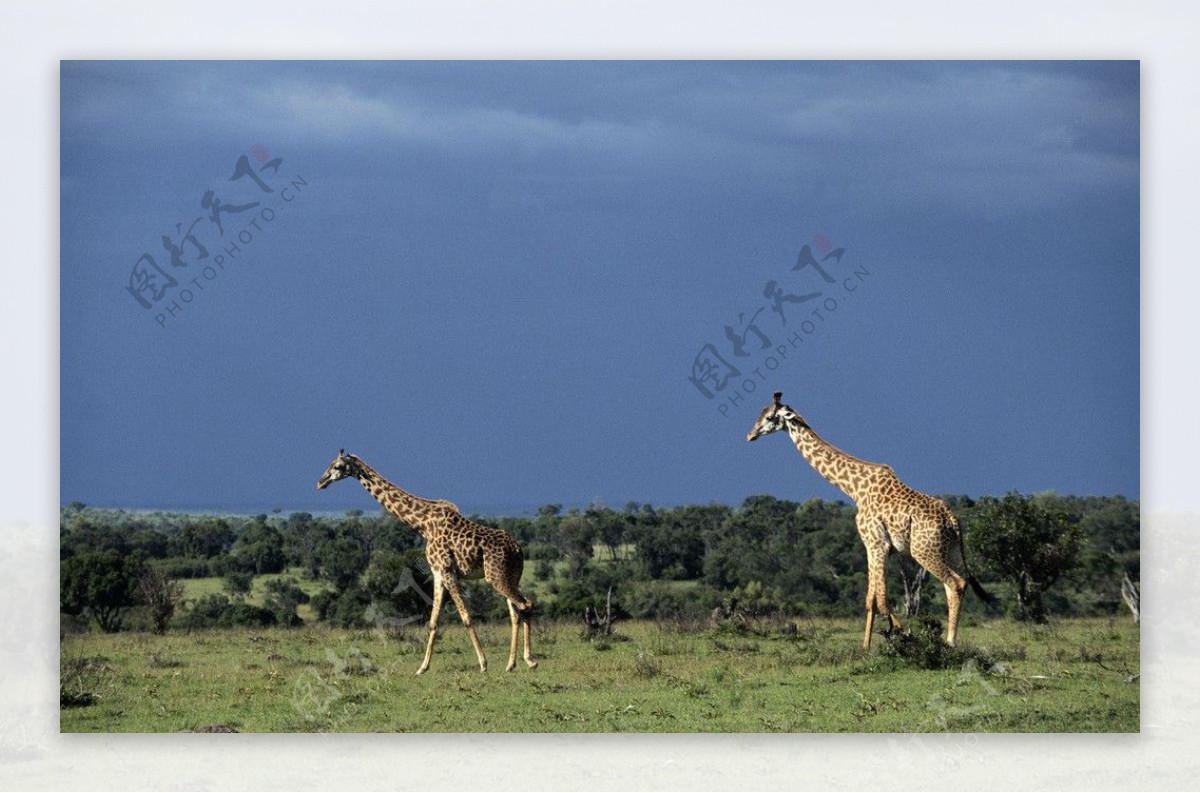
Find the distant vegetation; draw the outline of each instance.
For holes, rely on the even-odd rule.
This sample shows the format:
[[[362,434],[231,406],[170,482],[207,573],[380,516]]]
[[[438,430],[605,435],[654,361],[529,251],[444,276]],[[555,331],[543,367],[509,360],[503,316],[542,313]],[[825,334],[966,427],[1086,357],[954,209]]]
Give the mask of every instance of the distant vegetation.
[[[188,632],[218,627],[327,625],[338,628],[399,627],[427,620],[430,583],[418,533],[389,515],[351,511],[342,517],[324,518],[301,512],[243,517],[99,510],[75,502],[61,510],[61,607],[65,630]],[[546,504],[533,518],[474,518],[514,533],[527,552],[523,589],[535,600],[539,616],[581,621],[588,608],[621,619],[751,619],[777,615],[796,617],[858,616],[866,592],[865,555],[855,530],[853,505],[819,500],[801,503],[754,495],[737,508],[714,504],[662,509],[633,502],[618,510],[596,505],[580,512]],[[1139,505],[1120,497],[1080,497],[1048,494],[994,498],[946,497],[966,530],[968,565],[999,598],[991,606],[969,596],[966,609],[982,617],[1010,616],[1034,624],[1058,616],[1110,616],[1122,610],[1121,580],[1139,580]],[[944,594],[935,580],[923,577],[910,559],[889,562],[889,600],[896,612],[944,613]],[[473,617],[480,621],[509,619],[502,600],[481,584],[468,590]]]

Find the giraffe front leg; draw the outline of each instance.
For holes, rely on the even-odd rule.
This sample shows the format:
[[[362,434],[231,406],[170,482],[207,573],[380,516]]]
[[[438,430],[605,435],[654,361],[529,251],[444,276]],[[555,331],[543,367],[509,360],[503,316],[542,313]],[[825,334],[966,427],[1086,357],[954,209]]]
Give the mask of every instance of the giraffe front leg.
[[[887,602],[886,593],[886,584],[882,572],[876,590],[876,610],[882,615],[887,617],[889,621],[889,632],[898,632],[902,630],[900,622],[891,610]]]
[[[467,631],[472,644],[476,652],[481,672],[486,672],[487,666],[486,660],[476,632],[471,623],[470,616],[461,592],[457,579],[452,576],[445,576],[445,585],[459,613],[461,619]]]
[[[429,631],[425,653],[422,663],[416,673],[418,676],[424,673],[429,667],[437,631],[437,624],[442,606],[444,593],[444,586],[442,575],[434,570],[434,598],[431,615],[428,627]]]
[[[874,618],[875,592],[874,577],[869,570],[868,579],[868,589],[865,601],[865,627],[863,643],[863,650],[869,649],[872,635]]]
[[[869,649],[873,629],[874,617],[876,613],[886,617],[889,621],[888,631],[900,630],[900,624],[898,620],[892,613],[887,603],[886,596],[885,569],[887,554],[886,550],[871,549],[868,554],[868,571],[869,587],[865,603],[866,619],[863,648]]]

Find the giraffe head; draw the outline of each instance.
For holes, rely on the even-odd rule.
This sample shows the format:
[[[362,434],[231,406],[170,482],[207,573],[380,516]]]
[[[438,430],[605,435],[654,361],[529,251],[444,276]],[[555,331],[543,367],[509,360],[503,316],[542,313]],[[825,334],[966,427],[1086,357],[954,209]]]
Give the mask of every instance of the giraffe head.
[[[319,479],[316,486],[318,490],[323,489],[331,483],[350,476],[357,476],[359,471],[356,457],[346,454],[343,448]]]
[[[799,417],[790,407],[781,403],[782,392],[774,392],[772,403],[763,409],[751,430],[747,435],[747,441],[753,441],[760,437],[785,429],[787,420]]]

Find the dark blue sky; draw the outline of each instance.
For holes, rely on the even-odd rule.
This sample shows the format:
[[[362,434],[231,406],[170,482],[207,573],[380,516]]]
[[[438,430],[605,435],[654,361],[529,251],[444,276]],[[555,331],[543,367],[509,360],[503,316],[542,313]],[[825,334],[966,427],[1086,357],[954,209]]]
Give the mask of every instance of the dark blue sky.
[[[933,493],[1139,493],[1139,75],[1137,62],[1032,63],[480,62],[63,62],[62,67],[61,500],[130,507],[335,510],[372,505],[357,486],[314,491],[315,479],[343,445],[407,490],[485,511],[512,511],[547,502],[737,502],[756,492],[794,499],[841,496],[810,469],[784,436],[747,444],[744,435],[775,389],[828,440],[861,458],[890,463],[909,485]],[[177,284],[139,303],[127,287],[144,252]],[[688,377],[704,351],[721,356],[703,395]],[[179,240],[194,220],[195,245],[181,244],[183,265],[174,268],[160,238]],[[209,189],[227,210],[221,235],[200,202]],[[844,247],[837,257],[793,270],[803,245],[818,258]],[[242,155],[271,192],[233,174]],[[746,335],[745,356],[737,356],[724,327]],[[789,299],[774,312],[767,283]]]

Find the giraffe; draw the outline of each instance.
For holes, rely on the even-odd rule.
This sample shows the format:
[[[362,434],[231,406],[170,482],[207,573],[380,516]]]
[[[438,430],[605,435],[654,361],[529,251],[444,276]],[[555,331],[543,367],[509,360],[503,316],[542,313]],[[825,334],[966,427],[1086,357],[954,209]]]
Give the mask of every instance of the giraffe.
[[[519,626],[523,625],[524,660],[531,670],[538,666],[531,653],[532,602],[520,592],[519,585],[524,563],[523,550],[508,531],[477,524],[465,518],[452,502],[426,500],[408,493],[385,479],[361,459],[342,449],[317,482],[319,490],[340,479],[354,477],[389,512],[418,531],[426,541],[426,556],[433,574],[434,597],[424,658],[416,674],[421,675],[429,668],[444,594],[448,592],[456,607],[477,655],[481,673],[486,672],[487,663],[461,592],[460,579],[483,578],[506,599],[512,626],[509,658],[506,671],[512,671],[516,665]]]
[[[963,593],[968,583],[982,599],[990,601],[991,597],[966,570],[962,536],[957,520],[943,500],[913,490],[900,481],[890,466],[861,460],[838,449],[821,438],[798,413],[782,402],[782,392],[775,392],[772,404],[763,409],[747,437],[748,441],[785,429],[799,451],[817,472],[848,495],[857,505],[856,527],[868,555],[868,589],[865,602],[866,618],[863,649],[870,648],[875,612],[887,617],[891,630],[900,630],[900,624],[887,605],[885,590],[885,565],[887,557],[894,551],[907,554],[944,584],[948,606],[947,644],[954,647]]]

